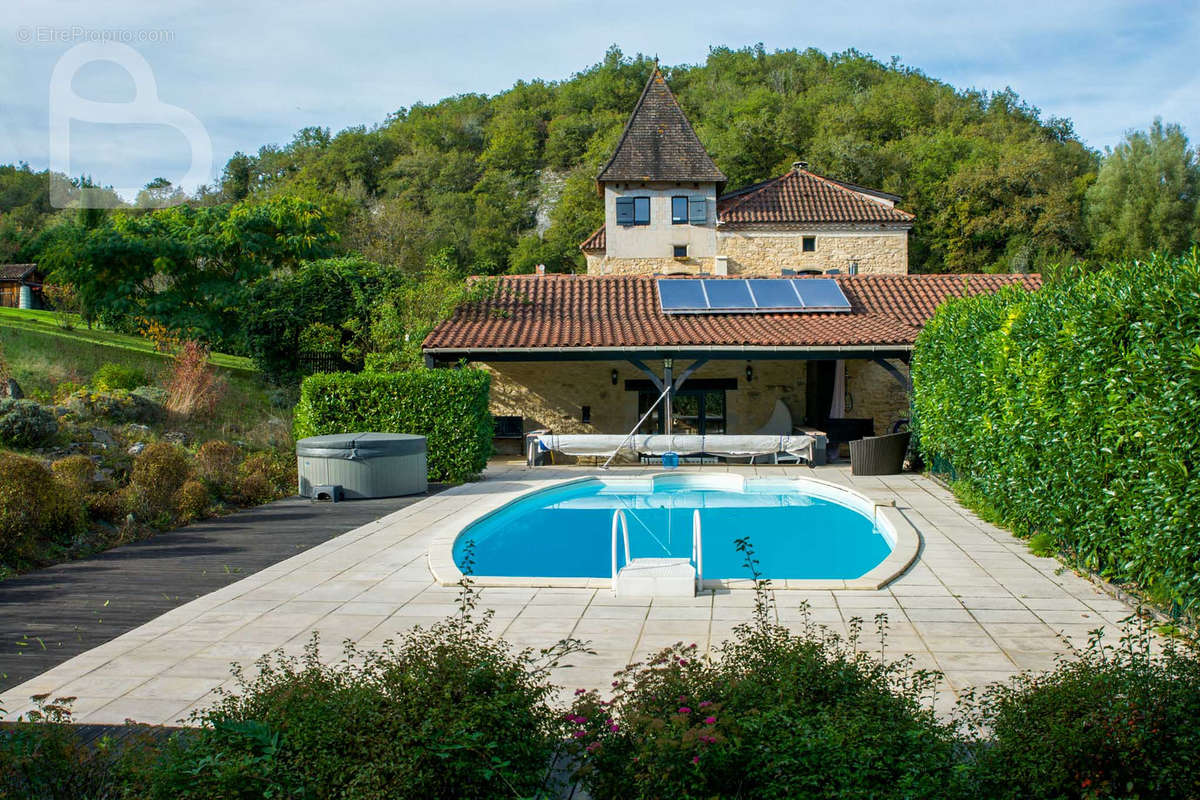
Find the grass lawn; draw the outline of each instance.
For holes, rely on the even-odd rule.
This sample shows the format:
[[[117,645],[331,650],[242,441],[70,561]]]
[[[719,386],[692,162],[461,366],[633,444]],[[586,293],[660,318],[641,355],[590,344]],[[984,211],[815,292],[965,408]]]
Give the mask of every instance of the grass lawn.
[[[0,307],[0,329],[7,331],[26,331],[86,345],[102,345],[103,360],[95,364],[114,361],[143,367],[146,363],[160,365],[170,359],[170,355],[157,352],[152,342],[140,337],[95,328],[88,330],[77,318],[72,331],[60,327],[53,312]],[[250,373],[255,372],[253,362],[248,358],[213,352],[210,360],[215,366]],[[125,361],[111,351],[118,349],[150,356],[149,361]],[[85,352],[87,347],[76,348],[77,352]],[[65,341],[58,344],[68,346]]]
[[[57,387],[64,383],[87,384],[98,368],[105,363],[116,363],[141,370],[151,384],[166,385],[171,366],[171,355],[155,352],[153,343],[139,337],[102,330],[77,327],[69,331],[59,327],[52,312],[0,308],[0,348],[12,374],[27,395],[44,403],[52,402]],[[226,389],[213,417],[206,420],[189,420],[185,425],[177,422],[171,427],[184,430],[197,439],[243,439],[257,447],[290,448],[291,402],[285,402],[283,407],[272,406],[273,389],[246,358],[216,353],[209,359],[226,382]]]

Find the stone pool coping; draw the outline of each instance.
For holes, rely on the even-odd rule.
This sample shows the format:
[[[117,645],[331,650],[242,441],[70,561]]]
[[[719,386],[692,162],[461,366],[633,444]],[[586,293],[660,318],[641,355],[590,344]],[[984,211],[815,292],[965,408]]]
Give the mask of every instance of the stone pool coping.
[[[873,508],[877,526],[881,523],[894,541],[891,552],[880,563],[860,577],[852,579],[771,579],[772,588],[803,591],[848,590],[879,590],[903,574],[917,558],[921,544],[920,533],[910,521],[896,510],[894,498],[874,497],[841,484],[807,476],[790,476],[787,480],[818,485],[834,494],[849,495],[864,506]],[[443,520],[433,529],[428,554],[429,569],[438,585],[457,586],[464,577],[453,557],[453,545],[467,527],[501,511],[510,504],[541,492],[606,476],[586,475],[546,481],[537,486],[500,489],[494,493],[485,507],[470,508]],[[612,578],[471,575],[472,585],[482,587],[612,589]],[[705,578],[701,590],[754,590],[752,579],[709,579]],[[658,472],[636,476],[641,479],[687,474],[702,474],[701,470],[684,470],[677,472]]]

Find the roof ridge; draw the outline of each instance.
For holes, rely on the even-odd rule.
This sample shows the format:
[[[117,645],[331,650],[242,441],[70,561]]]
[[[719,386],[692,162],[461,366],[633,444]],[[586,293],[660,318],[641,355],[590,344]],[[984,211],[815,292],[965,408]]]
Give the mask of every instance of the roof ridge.
[[[780,182],[793,173],[796,170],[791,170],[781,175],[761,182],[749,188],[749,190],[735,196],[735,201],[724,209],[725,212],[733,211],[743,205],[760,192]]]

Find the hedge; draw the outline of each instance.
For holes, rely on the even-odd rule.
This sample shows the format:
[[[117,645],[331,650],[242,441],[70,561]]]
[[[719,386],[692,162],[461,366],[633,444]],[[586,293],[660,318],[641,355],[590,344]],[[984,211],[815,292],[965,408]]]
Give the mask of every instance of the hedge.
[[[1114,581],[1134,583],[1153,600],[1194,619],[1200,609],[1200,483],[1196,473],[1200,466],[1200,264],[1195,250],[1188,256],[1111,265],[1073,281],[1047,285],[1035,294],[1012,288],[998,294],[953,300],[942,307],[918,338],[912,364],[914,414],[924,457],[949,462],[959,480],[1019,535],[1046,534],[1069,559]]]
[[[419,434],[427,437],[429,479],[438,482],[462,482],[482,472],[491,453],[493,420],[488,410],[490,375],[479,369],[418,369],[412,371],[389,373],[348,373],[314,374],[303,381],[295,416],[295,434],[297,438],[325,434],[375,431]]]

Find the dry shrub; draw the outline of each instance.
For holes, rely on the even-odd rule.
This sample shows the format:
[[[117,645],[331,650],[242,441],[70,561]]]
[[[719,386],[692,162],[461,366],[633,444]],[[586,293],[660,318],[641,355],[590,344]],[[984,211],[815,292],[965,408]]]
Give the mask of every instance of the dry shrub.
[[[95,464],[88,456],[78,454],[67,456],[52,463],[51,470],[56,480],[76,495],[80,497],[89,491],[95,471]]]
[[[135,491],[144,511],[154,516],[172,511],[174,507],[173,499],[175,494],[189,477],[188,459],[184,450],[171,442],[156,442],[150,444],[135,458],[132,469],[130,485]]]
[[[208,361],[209,351],[203,344],[193,339],[183,343],[175,355],[167,388],[168,395],[166,403],[167,412],[178,417],[211,416],[225,391],[225,383],[217,374]]]
[[[134,499],[133,494],[128,487],[90,495],[87,499],[87,508],[93,517],[115,524],[123,521],[134,506]]]
[[[242,464],[239,488],[242,501],[249,505],[258,505],[294,493],[296,482],[295,462],[294,458],[289,459],[273,453],[262,452],[249,455]]]
[[[79,531],[83,524],[82,505],[69,489],[55,479],[54,474],[40,461],[13,453],[0,452],[0,557],[21,559],[32,555],[41,541],[65,540]]]
[[[199,449],[194,460],[194,469],[199,478],[217,491],[218,495],[224,497],[230,493],[236,483],[237,469],[241,456],[239,449],[230,443],[218,440],[213,440],[204,443]]]
[[[191,479],[184,482],[175,494],[174,499],[175,507],[181,519],[188,521],[205,516],[210,504],[210,496],[208,488],[202,481]]]

